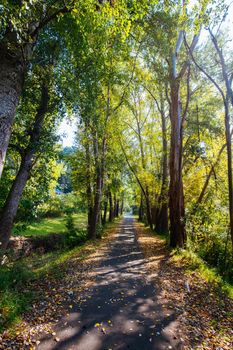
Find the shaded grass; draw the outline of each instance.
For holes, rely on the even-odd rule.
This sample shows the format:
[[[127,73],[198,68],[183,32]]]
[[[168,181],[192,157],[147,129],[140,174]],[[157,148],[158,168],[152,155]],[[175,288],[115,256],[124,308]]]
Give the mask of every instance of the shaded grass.
[[[232,285],[228,283],[218,274],[217,269],[211,268],[195,253],[193,251],[186,249],[188,250],[181,249],[177,249],[173,251],[173,255],[172,260],[177,263],[181,263],[185,268],[187,273],[191,273],[194,271],[198,272],[198,273],[206,282],[211,283],[217,285],[223,291],[231,298],[233,299],[233,285]]]
[[[24,230],[22,230],[18,231],[17,229],[13,230],[13,234],[16,236],[24,236],[47,235],[53,233],[65,233],[66,231],[66,218],[67,217],[63,216],[62,217],[52,218],[45,218],[38,222],[36,222],[30,225]],[[86,228],[87,222],[87,214],[83,213],[77,213],[72,215],[73,219],[74,219],[74,223],[77,230],[82,230]]]
[[[34,300],[38,297],[38,293],[35,293],[35,285],[40,281],[49,276],[53,279],[57,279],[61,278],[65,275],[68,261],[73,258],[77,259],[81,262],[91,254],[96,251],[102,242],[100,238],[96,240],[88,241],[69,250],[59,250],[44,254],[35,254],[13,262],[8,262],[0,267],[0,332],[6,329],[14,327],[15,324],[20,321],[23,313],[30,310],[30,306]],[[110,230],[114,229],[119,220],[117,220],[113,223],[106,225],[103,232],[103,236],[107,236]]]

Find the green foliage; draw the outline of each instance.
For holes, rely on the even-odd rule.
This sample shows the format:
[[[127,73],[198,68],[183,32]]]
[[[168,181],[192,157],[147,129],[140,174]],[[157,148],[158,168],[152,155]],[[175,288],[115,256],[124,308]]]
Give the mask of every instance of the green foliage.
[[[76,226],[75,225],[75,221],[73,217],[71,212],[68,212],[66,216],[66,233],[64,237],[65,237],[65,245],[69,247],[73,247],[76,245],[81,244],[86,242],[88,238],[87,231],[88,230],[78,230]]]
[[[217,209],[212,206],[200,206],[192,216],[187,220],[187,229],[189,237],[189,245],[191,249],[211,267],[215,268],[222,277],[227,281],[233,284],[233,265],[232,252],[229,231],[227,224],[227,211],[220,211],[216,214]]]
[[[24,312],[29,309],[31,301],[33,297],[32,293],[25,288],[29,280],[32,280],[33,274],[24,263],[18,263],[3,265],[0,268],[0,331],[17,320],[18,316]]]
[[[0,8],[1,23],[0,32],[1,48],[7,47],[12,55],[20,48],[29,62],[21,101],[18,108],[4,171],[0,186],[0,207],[3,207],[11,186],[19,169],[24,150],[28,147],[35,114],[40,100],[41,77],[49,77],[49,108],[40,140],[35,146],[35,163],[21,199],[14,229],[14,235],[40,236],[61,232],[64,236],[63,247],[70,248],[87,240],[86,224],[86,212],[92,213],[98,201],[101,211],[108,200],[109,192],[119,200],[124,200],[127,208],[132,207],[134,214],[142,202],[143,219],[146,215],[145,192],[151,205],[151,210],[155,216],[160,205],[168,202],[168,175],[165,183],[165,197],[161,196],[163,176],[163,160],[172,146],[169,139],[170,129],[169,115],[171,108],[170,84],[171,80],[171,53],[175,52],[177,39],[181,31],[185,31],[186,40],[190,44],[193,34],[197,34],[203,20],[207,26],[211,13],[215,25],[226,8],[225,2],[204,0],[187,9],[186,2],[174,1],[99,1],[91,0],[69,1],[31,1],[2,1]],[[186,208],[186,223],[189,245],[195,253],[192,261],[193,267],[201,265],[200,258],[223,275],[226,280],[232,282],[232,249],[228,233],[228,199],[226,170],[227,165],[225,152],[215,165],[220,147],[225,143],[222,97],[216,94],[215,89],[191,61],[187,48],[184,43],[175,55],[177,60],[177,71],[190,60],[190,76],[186,73],[180,83],[180,104],[182,114],[187,105],[187,112],[182,119],[183,147],[182,166]],[[22,287],[21,280],[25,282],[30,279],[20,267],[18,273],[15,295],[11,283],[14,274],[2,271],[4,295],[2,303],[4,311],[9,307],[8,320],[14,319],[25,307],[26,301],[19,302],[17,289]],[[212,42],[207,39],[207,44],[196,48],[195,55],[198,62],[203,62],[210,75],[215,78],[224,92],[225,88]],[[75,147],[64,149],[58,146],[57,128],[63,117],[72,115],[78,127]],[[214,168],[201,204],[196,204],[213,164]],[[228,69],[232,71],[232,53],[230,49],[226,56]],[[27,57],[26,46],[35,41],[31,58]],[[103,227],[98,222],[95,236],[100,239]],[[36,25],[40,25],[38,35],[32,36]],[[218,39],[224,48],[224,36],[220,35]],[[166,138],[167,150],[163,151],[163,142]],[[12,305],[7,304],[7,298],[12,299]]]

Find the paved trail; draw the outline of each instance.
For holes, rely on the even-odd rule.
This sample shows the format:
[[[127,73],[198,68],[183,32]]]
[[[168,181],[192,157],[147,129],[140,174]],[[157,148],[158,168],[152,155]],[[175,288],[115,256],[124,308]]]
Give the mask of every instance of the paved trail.
[[[40,350],[72,350],[126,350],[183,349],[175,336],[175,330],[176,324],[172,310],[164,310],[161,300],[157,298],[157,292],[155,287],[150,281],[143,257],[136,240],[132,219],[126,217],[119,226],[115,240],[111,244],[109,253],[95,270],[96,276],[95,284],[84,298],[83,302],[70,314],[57,325],[56,336],[60,339],[57,343],[54,339],[43,338],[38,348]]]

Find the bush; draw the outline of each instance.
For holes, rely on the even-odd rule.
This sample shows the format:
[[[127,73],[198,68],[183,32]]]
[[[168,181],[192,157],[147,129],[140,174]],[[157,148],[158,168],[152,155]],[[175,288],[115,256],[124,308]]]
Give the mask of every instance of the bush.
[[[66,213],[71,212],[73,213],[78,211],[83,212],[83,205],[80,204],[79,199],[76,194],[72,193],[67,193],[69,194],[56,194],[50,197],[49,200],[42,204],[39,208],[39,216],[42,217],[58,217]]]
[[[209,209],[208,206],[203,205],[192,213],[187,218],[187,226],[186,224],[189,240],[189,244],[191,249],[211,267],[215,268],[220,275],[223,276],[226,281],[233,282],[233,263],[231,247],[230,236],[228,230],[228,214],[223,208],[218,212]]]
[[[65,235],[64,234],[65,240],[65,245],[69,247],[72,247],[76,245],[81,244],[86,242],[88,238],[87,235],[87,231],[85,230],[77,230],[75,226],[74,221],[72,214],[72,211],[68,211],[66,215],[66,225],[67,231]]]

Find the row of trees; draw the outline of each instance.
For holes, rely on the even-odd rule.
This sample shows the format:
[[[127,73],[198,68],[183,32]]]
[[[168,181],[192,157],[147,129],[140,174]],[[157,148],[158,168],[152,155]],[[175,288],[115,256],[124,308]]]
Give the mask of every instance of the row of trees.
[[[4,163],[6,151],[9,143],[11,126],[14,126],[9,148],[22,149],[20,163],[18,158],[11,189],[5,194],[5,203],[1,212],[0,237],[4,249],[7,245],[20,199],[24,188],[36,163],[51,157],[50,149],[54,155],[55,140],[52,136],[59,121],[66,114],[73,114],[77,123],[77,149],[70,158],[74,190],[87,202],[88,216],[88,231],[91,238],[98,236],[102,223],[106,223],[107,211],[110,220],[122,211],[126,184],[131,183],[139,209],[139,217],[158,232],[170,234],[170,246],[175,247],[185,247],[188,236],[195,241],[202,242],[213,229],[221,233],[221,240],[228,243],[228,227],[233,244],[233,199],[232,195],[231,112],[233,104],[231,58],[227,49],[227,40],[220,28],[229,8],[221,1],[221,6],[203,0],[192,6],[187,2],[143,1],[139,3],[132,1],[89,1],[51,2],[30,1],[30,5],[20,1],[13,5],[3,3],[3,24],[1,35],[1,75],[0,91],[1,101],[0,138],[1,170]],[[7,168],[0,184],[7,178]],[[10,151],[6,163],[12,161]],[[205,27],[205,38],[201,33]],[[15,111],[20,100],[16,115]]]
[[[2,199],[0,238],[3,251],[7,247],[13,224],[24,188],[33,172],[36,163],[54,156],[54,139],[50,136],[56,132],[56,127],[63,114],[74,113],[84,128],[87,138],[79,142],[85,148],[87,167],[87,196],[89,224],[88,229],[91,237],[95,237],[100,216],[99,212],[103,196],[104,178],[110,177],[107,173],[106,166],[109,120],[113,112],[110,99],[111,88],[110,84],[118,85],[117,78],[114,74],[114,56],[128,35],[132,23],[143,16],[148,6],[148,1],[142,1],[141,6],[135,3],[89,0],[91,1],[54,1],[20,1],[12,2],[4,1],[0,9],[2,17],[1,27],[0,94],[1,99],[0,116],[0,178],[6,162],[5,170],[13,180],[9,186],[4,186],[7,175],[3,176],[2,188],[5,194]],[[19,151],[20,156],[5,158],[10,138],[13,142],[9,146]],[[123,102],[124,91],[120,100],[119,107]],[[16,140],[11,130],[15,128]],[[8,171],[11,163],[14,168]]]

